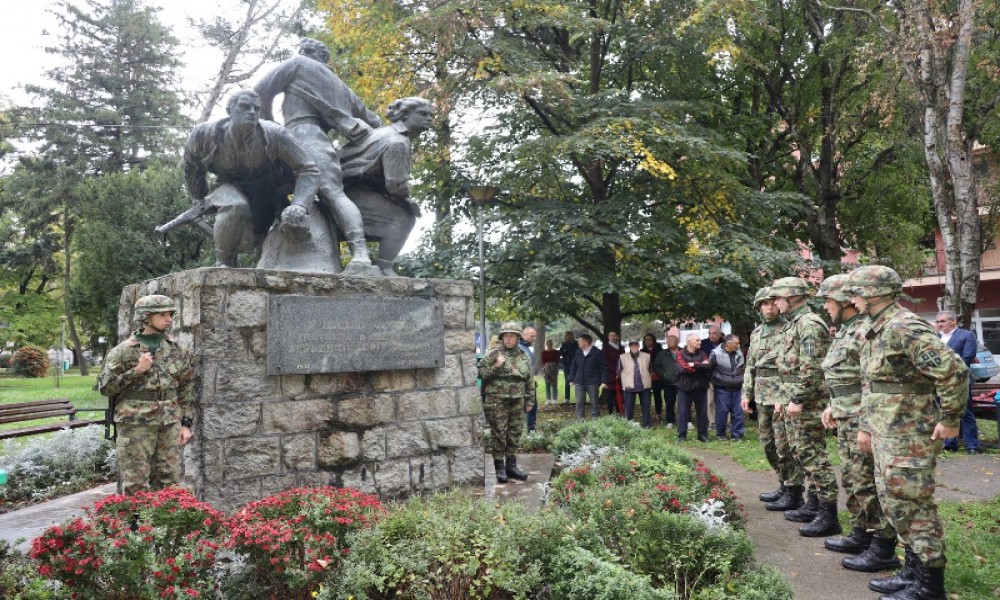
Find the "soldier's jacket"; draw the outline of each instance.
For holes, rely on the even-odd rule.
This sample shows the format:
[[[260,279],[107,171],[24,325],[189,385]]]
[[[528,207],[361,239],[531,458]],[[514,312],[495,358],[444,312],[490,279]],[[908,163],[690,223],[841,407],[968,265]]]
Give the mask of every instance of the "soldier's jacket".
[[[884,437],[929,436],[938,422],[949,427],[957,427],[966,408],[969,392],[969,371],[960,356],[946,345],[929,323],[898,304],[894,304],[880,311],[862,331],[860,358],[863,385],[862,398],[861,429]]]
[[[141,353],[149,349],[133,336],[114,348],[106,356],[98,384],[99,392],[106,396],[118,396],[114,416],[114,422],[141,425],[164,425],[178,422],[184,417],[191,417],[194,395],[194,371],[192,355],[169,336],[165,336],[154,354],[152,367],[144,373],[139,374],[134,371]]]
[[[821,365],[829,347],[829,330],[821,318],[811,311],[808,305],[804,304],[784,316],[788,321],[782,330],[777,353],[777,367],[781,381],[779,403],[786,405],[792,402],[803,405],[804,410],[824,410],[826,402],[826,393]]]
[[[478,371],[484,387],[485,394],[496,397],[511,399],[518,398],[530,403],[535,403],[535,387],[528,355],[516,346],[510,349],[504,348],[490,350],[480,361],[478,365]],[[502,366],[496,368],[495,363],[499,353],[503,353],[506,358]]]
[[[773,405],[777,403],[780,380],[777,376],[777,359],[778,343],[781,339],[781,332],[786,322],[780,317],[769,323],[765,322],[757,326],[751,333],[741,397],[749,402],[753,400],[762,405]]]
[[[860,348],[861,344],[860,331],[869,324],[868,317],[861,315],[856,315],[842,324],[841,328],[834,337],[822,365],[834,418],[844,418],[858,415],[861,409],[861,389],[862,383],[860,359]]]

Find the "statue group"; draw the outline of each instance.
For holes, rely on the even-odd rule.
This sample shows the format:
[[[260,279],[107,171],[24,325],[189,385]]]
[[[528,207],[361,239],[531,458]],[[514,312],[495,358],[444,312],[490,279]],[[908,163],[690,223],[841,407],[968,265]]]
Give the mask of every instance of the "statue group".
[[[195,224],[213,236],[217,266],[236,267],[238,252],[250,243],[259,258],[257,268],[354,275],[395,275],[394,264],[420,212],[410,197],[409,183],[412,160],[411,140],[430,127],[433,114],[429,101],[414,96],[397,100],[388,107],[388,125],[365,106],[357,95],[328,68],[329,52],[323,43],[309,38],[300,42],[298,55],[280,64],[264,76],[253,89],[240,90],[228,97],[226,118],[196,126],[187,139],[183,161],[186,187],[195,202],[191,209],[156,229],[163,234],[182,224]],[[283,127],[273,121],[273,103],[282,94]],[[341,269],[340,242],[346,240],[352,256],[346,267]],[[372,261],[366,242],[378,242],[378,253]],[[331,132],[347,141],[340,149],[333,144]],[[202,217],[215,214],[214,227],[205,222]],[[210,187],[209,174],[215,175],[214,187]]]

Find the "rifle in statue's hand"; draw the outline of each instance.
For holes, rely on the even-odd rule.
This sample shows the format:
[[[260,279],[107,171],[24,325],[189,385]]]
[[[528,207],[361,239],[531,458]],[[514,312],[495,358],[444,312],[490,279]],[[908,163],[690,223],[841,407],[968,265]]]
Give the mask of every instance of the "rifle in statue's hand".
[[[213,227],[203,220],[203,217],[212,211],[213,207],[207,199],[203,199],[196,202],[193,206],[170,221],[155,228],[156,233],[165,235],[175,228],[183,225],[190,224],[195,226],[210,236],[214,234]]]

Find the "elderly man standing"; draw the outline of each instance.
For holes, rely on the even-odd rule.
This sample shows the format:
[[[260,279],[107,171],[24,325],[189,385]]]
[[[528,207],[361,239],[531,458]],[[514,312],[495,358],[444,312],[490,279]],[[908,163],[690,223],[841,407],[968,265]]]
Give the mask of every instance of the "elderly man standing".
[[[711,356],[715,349],[724,344],[724,336],[721,329],[718,325],[712,324],[708,329],[708,337],[701,340],[701,349],[707,356]],[[715,385],[710,380],[708,389],[706,393],[707,403],[707,408],[710,428],[715,428],[716,411],[715,390]]]
[[[484,415],[490,430],[489,435],[485,437],[486,451],[492,455],[498,483],[506,483],[510,477],[522,481],[527,480],[527,474],[518,469],[515,453],[519,446],[522,427],[521,415],[528,405],[536,403],[534,380],[528,355],[519,348],[520,330],[515,322],[503,323],[499,335],[501,346],[490,351],[479,361],[478,368],[484,391]]]
[[[718,439],[726,439],[726,428],[731,415],[732,423],[730,427],[732,441],[741,441],[744,435],[744,413],[740,404],[741,390],[743,384],[745,369],[745,360],[740,348],[739,337],[731,333],[724,338],[724,343],[716,348],[710,355],[712,370],[711,381],[716,391],[716,435]]]
[[[579,346],[572,363],[572,370],[568,378],[568,385],[576,384],[576,415],[578,421],[582,421],[584,417],[587,398],[589,395],[591,403],[591,416],[595,419],[599,417],[598,399],[600,389],[610,383],[610,376],[605,358],[601,351],[592,346],[592,336],[584,334],[579,337]]]
[[[135,304],[135,320],[141,325],[129,338],[111,350],[106,357],[98,383],[100,393],[113,399],[120,492],[129,495],[142,491],[155,491],[179,483],[181,470],[181,448],[192,436],[194,388],[194,363],[191,353],[181,347],[167,333],[171,326],[176,308],[171,298],[160,294],[141,297]]]
[[[809,523],[799,528],[800,536],[817,537],[841,533],[841,528],[837,516],[838,482],[828,455],[821,415],[827,404],[821,365],[830,344],[828,327],[809,307],[806,301],[809,291],[808,284],[800,277],[787,277],[776,280],[769,288],[779,310],[788,321],[783,329],[781,347],[777,357],[778,374],[781,381],[780,394],[781,410],[788,419],[787,423],[792,432],[792,446],[795,457],[808,477],[815,491],[816,511],[814,516],[810,514],[809,505],[785,512],[785,519]],[[801,499],[802,487],[789,486],[789,493],[795,493]]]
[[[521,333],[521,338],[517,345],[528,357],[532,375],[533,377],[536,369],[537,363],[533,348],[533,345],[537,337],[537,332],[534,327],[528,326],[523,329]],[[526,405],[525,409],[526,417],[526,426],[529,433],[535,431],[537,418],[537,401]],[[535,386],[534,378],[532,378],[531,385]]]
[[[685,347],[680,349],[677,354],[677,361],[679,373],[679,402],[677,420],[678,441],[686,441],[687,431],[693,406],[697,414],[696,426],[699,442],[707,442],[709,422],[707,412],[707,402],[706,395],[709,384],[711,369],[710,358],[700,349],[701,341],[695,333],[687,336]]]
[[[641,352],[639,341],[631,340],[628,345],[629,351],[621,355],[619,368],[623,388],[626,420],[631,421],[634,415],[635,399],[638,394],[640,400],[641,416],[641,424],[643,428],[652,428],[650,405],[652,382],[650,371],[650,354]]]
[[[560,360],[564,374],[564,403],[570,403],[571,376],[574,359],[579,346],[572,331],[566,331],[564,334],[564,340],[559,348]]]
[[[940,311],[936,317],[935,324],[940,334],[941,339],[957,354],[962,358],[966,366],[970,366],[976,357],[978,346],[978,341],[975,334],[970,331],[957,326],[957,315],[951,311]],[[968,454],[978,454],[980,450],[978,427],[972,407],[972,382],[970,374],[970,391],[967,406],[962,418],[960,432]],[[958,451],[958,438],[944,440],[944,450]]]
[[[890,577],[870,580],[869,588],[892,596],[882,596],[894,600],[946,600],[944,530],[934,500],[936,460],[941,451],[943,440],[955,437],[967,402],[969,370],[959,356],[949,349],[927,322],[898,304],[896,300],[902,288],[902,280],[894,270],[883,266],[864,266],[853,271],[845,285],[859,311],[872,321],[862,331],[860,354],[862,385],[862,408],[858,444],[862,451],[874,453],[876,485],[884,513],[904,543],[906,550],[903,572]]]
[[[846,537],[826,539],[824,546],[829,550],[861,556],[844,558],[841,565],[850,570],[869,572],[886,571],[900,566],[894,551],[896,544],[896,532],[882,514],[875,485],[874,463],[871,454],[861,450],[857,440],[860,429],[862,388],[860,354],[861,339],[858,333],[870,323],[850,301],[850,295],[844,287],[849,275],[840,274],[824,279],[816,295],[824,300],[824,308],[838,329],[822,365],[831,403],[824,411],[822,417],[824,426],[830,429],[836,428],[842,475],[841,479],[846,497],[846,505],[851,517],[852,532]]]

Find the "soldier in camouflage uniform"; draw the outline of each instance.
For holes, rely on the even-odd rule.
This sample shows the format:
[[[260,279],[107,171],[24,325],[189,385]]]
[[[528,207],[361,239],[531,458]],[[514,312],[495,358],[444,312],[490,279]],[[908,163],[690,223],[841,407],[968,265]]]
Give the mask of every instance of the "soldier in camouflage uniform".
[[[751,334],[742,389],[741,406],[747,413],[751,410],[750,403],[755,400],[759,414],[758,423],[760,440],[769,464],[776,472],[779,484],[778,491],[760,493],[759,500],[766,502],[774,502],[782,496],[786,489],[786,481],[795,479],[795,471],[799,469],[792,456],[790,447],[787,443],[782,420],[774,417],[780,380],[777,373],[776,358],[776,348],[784,322],[770,294],[770,289],[766,287],[759,289],[754,298],[754,308],[760,311],[763,321]],[[801,486],[802,475],[800,469],[797,476]]]
[[[194,372],[192,355],[166,333],[171,326],[176,309],[170,297],[159,295],[141,297],[135,304],[135,320],[141,325],[131,336],[108,353],[99,380],[99,391],[115,403],[114,416],[120,493],[131,494],[141,491],[154,491],[179,483],[181,468],[181,447],[191,438],[192,414],[194,391]]]
[[[787,277],[776,280],[769,288],[778,308],[788,321],[784,328],[777,356],[777,366],[780,379],[779,400],[781,407],[775,410],[784,414],[787,428],[792,431],[792,446],[795,457],[812,484],[817,500],[815,514],[806,506],[786,511],[784,516],[791,521],[809,522],[798,529],[801,536],[816,537],[840,533],[841,529],[837,516],[838,484],[827,451],[821,416],[826,406],[826,401],[821,364],[829,345],[829,329],[822,319],[812,312],[806,301],[809,291],[808,284],[799,277]],[[789,498],[801,500],[802,486],[789,487]]]
[[[944,573],[946,563],[943,528],[933,497],[935,488],[934,471],[944,440],[956,436],[967,401],[969,370],[960,357],[948,348],[931,325],[895,302],[903,283],[896,272],[884,266],[863,266],[852,272],[847,283],[853,301],[861,313],[869,315],[870,323],[863,329],[860,356],[863,389],[859,444],[862,450],[874,452],[876,485],[882,509],[906,547],[906,562],[902,572],[891,577],[872,580],[868,586],[894,600],[946,600]]]
[[[862,556],[846,558],[842,563],[845,568],[869,572],[887,571],[901,566],[893,551],[896,543],[896,532],[882,514],[875,485],[874,464],[871,453],[861,452],[857,440],[860,423],[861,400],[860,343],[859,330],[868,324],[868,318],[857,311],[844,287],[848,274],[837,274],[824,280],[816,295],[824,300],[824,308],[832,320],[839,328],[822,365],[831,403],[822,414],[823,425],[830,429],[836,428],[842,471],[842,484],[845,491],[847,508],[851,515],[852,533],[847,537],[827,539],[824,545],[828,550]]]
[[[517,468],[515,452],[519,446],[521,431],[522,416],[536,404],[535,384],[528,355],[518,347],[521,329],[513,322],[503,324],[499,335],[502,346],[491,350],[479,361],[478,368],[484,391],[484,414],[490,430],[485,439],[486,451],[492,454],[498,483],[506,483],[511,478],[522,481],[527,480],[527,474]]]

